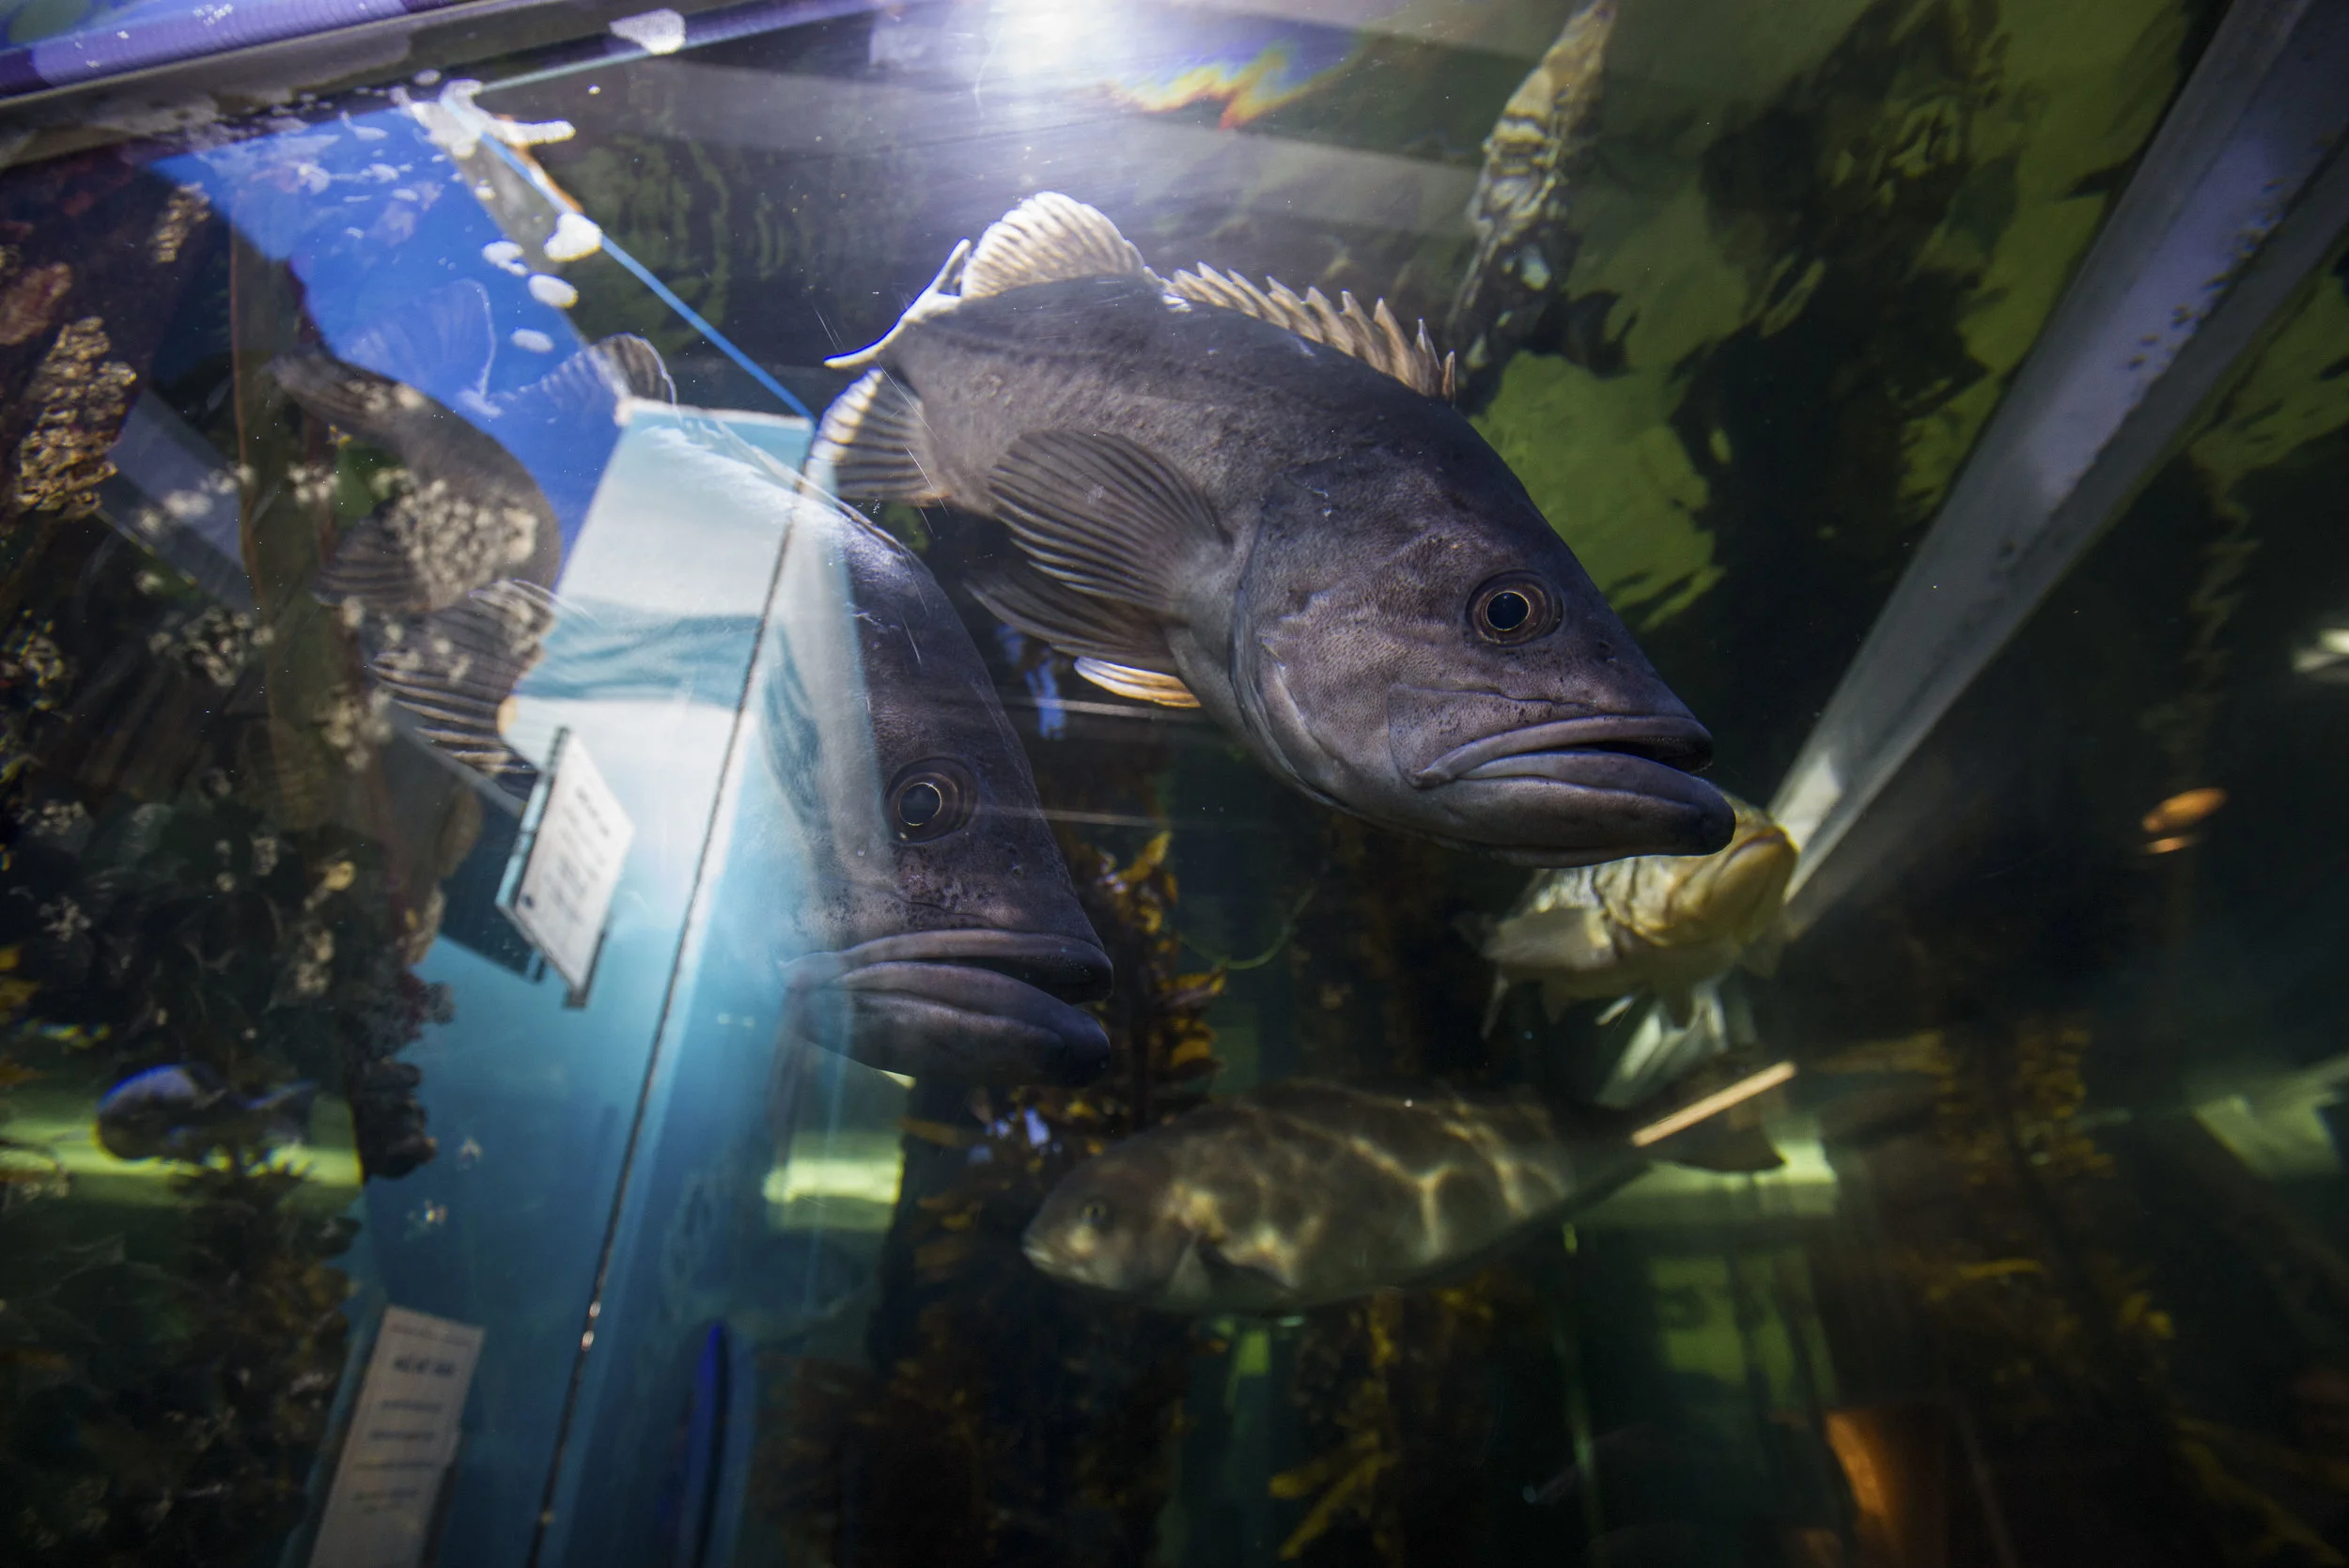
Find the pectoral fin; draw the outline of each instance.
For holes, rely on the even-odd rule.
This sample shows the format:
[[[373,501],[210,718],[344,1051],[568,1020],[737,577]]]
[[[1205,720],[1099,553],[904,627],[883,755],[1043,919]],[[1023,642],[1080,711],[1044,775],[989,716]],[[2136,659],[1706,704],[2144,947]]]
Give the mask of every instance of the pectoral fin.
[[[873,369],[839,396],[825,411],[811,454],[811,461],[829,462],[833,472],[833,486],[839,495],[851,500],[894,500],[920,505],[946,499],[919,400],[911,391],[882,369]]]
[[[1047,576],[1023,559],[992,561],[970,569],[965,582],[981,603],[1004,622],[1074,658],[1093,660],[1100,664],[1172,677],[1175,669],[1159,628],[1116,603],[1085,596]]]
[[[621,397],[675,402],[675,387],[657,350],[646,340],[630,334],[614,334],[572,355],[549,375],[513,393],[503,404],[506,415],[567,428],[590,427],[615,422]]]
[[[517,684],[541,656],[544,639],[556,619],[552,597],[533,583],[507,579],[477,591],[451,608],[415,623],[399,643],[376,655],[369,671],[400,706],[414,716],[423,736],[450,757],[493,778],[524,769],[528,765],[506,746],[501,735],[501,719]]]
[[[1076,672],[1083,678],[1114,693],[1172,707],[1195,709],[1201,706],[1198,699],[1177,676],[1127,666],[1087,657],[1075,660]]]
[[[988,481],[997,510],[1026,555],[1049,577],[1082,593],[1169,615],[1224,544],[1212,505],[1190,481],[1149,449],[1122,437],[1061,429],[1036,432],[1016,441]]]

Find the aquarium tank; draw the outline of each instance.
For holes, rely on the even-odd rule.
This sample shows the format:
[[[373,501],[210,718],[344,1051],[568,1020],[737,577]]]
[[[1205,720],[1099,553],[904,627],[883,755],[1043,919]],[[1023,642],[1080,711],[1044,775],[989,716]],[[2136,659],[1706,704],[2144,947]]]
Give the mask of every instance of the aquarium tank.
[[[2330,0],[0,0],[0,1563],[109,1568],[2312,1568],[2349,1559],[2349,4]]]

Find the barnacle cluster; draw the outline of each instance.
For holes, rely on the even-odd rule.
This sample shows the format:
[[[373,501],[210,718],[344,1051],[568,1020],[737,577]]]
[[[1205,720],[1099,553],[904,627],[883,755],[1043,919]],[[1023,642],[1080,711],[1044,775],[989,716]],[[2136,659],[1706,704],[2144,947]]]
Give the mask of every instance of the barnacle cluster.
[[[55,511],[82,516],[96,508],[96,488],[116,472],[108,457],[128,411],[136,375],[127,364],[108,357],[113,347],[101,318],[91,316],[75,321],[62,329],[23,394],[26,403],[37,411],[31,427],[18,446],[16,480],[6,509],[10,512]]]
[[[209,197],[200,186],[183,185],[174,189],[148,237],[147,253],[151,263],[160,267],[177,263],[193,231],[210,212]]]

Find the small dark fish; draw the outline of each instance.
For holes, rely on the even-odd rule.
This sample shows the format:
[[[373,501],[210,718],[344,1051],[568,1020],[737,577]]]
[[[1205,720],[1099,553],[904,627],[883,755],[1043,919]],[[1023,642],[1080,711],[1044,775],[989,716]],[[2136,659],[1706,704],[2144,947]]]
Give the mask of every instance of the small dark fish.
[[[1406,1094],[1298,1080],[1220,1100],[1130,1139],[1078,1167],[1054,1187],[1025,1235],[1025,1254],[1045,1274],[1175,1312],[1281,1314],[1446,1277],[1612,1191],[1656,1158],[1719,1168],[1765,1169],[1779,1162],[1764,1141],[1704,1129],[1643,1150],[1631,1145],[1622,1118],[1587,1113],[1588,1128],[1528,1094],[1469,1094],[1437,1087]]]
[[[454,408],[407,381],[320,354],[292,354],[272,363],[272,373],[305,411],[397,457],[405,473],[400,489],[344,537],[314,585],[321,599],[341,606],[368,653],[370,674],[415,718],[425,737],[459,761],[494,778],[525,776],[527,766],[503,743],[499,723],[503,704],[539,657],[555,619],[552,589],[562,567],[567,529],[574,532],[593,492],[593,474],[577,474],[579,451],[608,456],[625,397],[674,399],[673,385],[650,344],[623,334],[583,349],[537,382],[498,398],[485,391],[492,349],[486,295],[471,283],[436,294],[352,347],[353,352],[438,385],[458,380]],[[559,505],[517,451],[534,453],[566,500]]]
[[[1311,797],[1395,830],[1532,864],[1576,865],[1638,853],[1703,853],[1727,842],[1732,812],[1692,771],[1710,761],[1711,738],[1660,679],[1506,464],[1443,398],[1450,368],[1385,309],[1256,285],[1206,269],[1162,282],[1097,210],[1050,193],[1034,197],[954,256],[883,341],[835,365],[872,368],[827,410],[817,450],[845,496],[943,504],[998,520],[1017,550],[971,584],[999,617],[1070,655],[1087,678],[1125,695],[1206,709],[1269,768]]]
[[[1112,968],[1083,914],[1037,801],[1033,777],[979,654],[947,598],[913,553],[855,514],[807,489],[798,496],[775,603],[780,651],[764,678],[760,704],[771,769],[812,865],[814,885],[799,905],[817,951],[787,965],[784,1031],[885,1071],[973,1082],[1084,1082],[1099,1071],[1110,1050],[1101,1024],[1073,1004],[1107,994]]]
[[[1568,20],[1555,42],[1509,100],[1484,147],[1485,161],[1470,212],[1479,241],[1449,315],[1448,333],[1462,348],[1471,406],[1480,406],[1513,352],[1553,313],[1579,247],[1579,235],[1567,226],[1574,196],[1569,176],[1595,132],[1605,58],[1616,17],[1616,0],[1592,0]]]
[[[242,1096],[226,1088],[210,1070],[195,1063],[151,1067],[115,1085],[100,1102],[95,1125],[100,1144],[117,1158],[134,1160],[161,1157],[194,1163],[226,1145],[257,1150],[305,1140],[317,1088],[310,1082],[295,1082],[257,1096]]]

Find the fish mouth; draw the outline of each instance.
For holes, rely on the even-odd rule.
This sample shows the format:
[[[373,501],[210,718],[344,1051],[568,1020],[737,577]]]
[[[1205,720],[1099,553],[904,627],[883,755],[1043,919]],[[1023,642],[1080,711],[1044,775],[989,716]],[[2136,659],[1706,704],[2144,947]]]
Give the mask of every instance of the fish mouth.
[[[1624,756],[1686,774],[1698,773],[1713,760],[1711,735],[1693,720],[1661,716],[1598,716],[1532,724],[1486,737],[1452,749],[1412,773],[1412,782],[1423,789],[1464,778],[1559,777],[1549,758],[1588,754]]]
[[[1106,1065],[1110,1045],[1099,1022],[1071,1003],[1107,995],[1112,979],[1109,958],[1097,945],[1074,938],[991,929],[966,929],[894,935],[799,959],[786,966],[786,1030],[883,1070],[985,1083],[1087,1083]]]
[[[1734,837],[1735,812],[1722,794],[1694,775],[1713,759],[1712,737],[1695,720],[1671,715],[1633,716],[1605,715],[1530,723],[1454,747],[1406,776],[1422,790],[1479,785],[1565,786],[1613,818],[1608,843],[1586,853],[1562,846],[1556,853],[1525,845],[1511,856],[1535,863],[1564,863],[1645,853],[1710,854],[1726,846]]]

